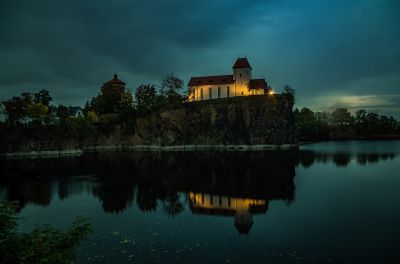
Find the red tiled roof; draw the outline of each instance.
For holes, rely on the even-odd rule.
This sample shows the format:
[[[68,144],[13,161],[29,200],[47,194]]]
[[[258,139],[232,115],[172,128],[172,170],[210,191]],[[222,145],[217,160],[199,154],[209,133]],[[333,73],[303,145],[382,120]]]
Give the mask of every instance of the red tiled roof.
[[[189,82],[188,86],[194,86],[207,85],[226,84],[230,84],[234,83],[233,76],[234,75],[220,75],[218,76],[210,76],[196,77],[192,77]]]
[[[249,84],[249,88],[252,89],[264,89],[266,85],[265,79],[251,79]]]
[[[114,74],[114,78],[105,83],[106,84],[120,84],[125,85],[125,83],[119,79],[117,78],[117,74]]]
[[[252,69],[252,68],[249,63],[247,59],[248,58],[238,58],[232,68],[247,68],[247,67],[251,69]]]

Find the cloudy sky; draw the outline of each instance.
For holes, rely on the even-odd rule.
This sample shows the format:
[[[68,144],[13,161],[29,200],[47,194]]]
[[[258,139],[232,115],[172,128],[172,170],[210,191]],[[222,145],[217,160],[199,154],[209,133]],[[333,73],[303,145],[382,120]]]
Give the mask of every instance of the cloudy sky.
[[[400,1],[394,0],[325,1],[271,0],[256,1],[244,0],[205,0],[199,1],[181,0],[148,0],[144,1],[126,0],[56,0],[0,0],[0,101],[24,91],[50,90],[55,103],[81,105],[88,99],[97,94],[102,83],[110,79],[115,71],[133,92],[140,83],[158,83],[161,77],[167,73],[175,73],[187,83],[191,76],[230,74],[232,65],[238,56],[247,56],[253,68],[253,77],[265,77],[273,88],[279,92],[286,83],[296,89],[298,107],[307,106],[316,110],[327,110],[342,106],[354,109],[365,108],[400,117]]]

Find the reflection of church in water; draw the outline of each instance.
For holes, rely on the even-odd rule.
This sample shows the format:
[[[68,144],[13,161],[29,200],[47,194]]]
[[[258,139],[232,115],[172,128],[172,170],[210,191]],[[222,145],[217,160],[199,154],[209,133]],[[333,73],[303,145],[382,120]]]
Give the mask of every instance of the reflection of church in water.
[[[210,194],[189,192],[189,202],[192,213],[197,214],[205,214],[210,215],[234,217],[234,225],[240,234],[248,234],[253,224],[253,214],[265,214],[268,208],[268,201],[263,199],[240,198],[216,195]]]

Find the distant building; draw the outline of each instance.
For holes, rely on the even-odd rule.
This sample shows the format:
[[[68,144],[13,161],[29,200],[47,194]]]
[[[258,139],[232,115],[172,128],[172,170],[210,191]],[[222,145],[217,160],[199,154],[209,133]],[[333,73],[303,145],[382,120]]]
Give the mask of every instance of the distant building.
[[[233,75],[227,75],[206,76],[198,77],[192,77],[188,83],[189,93],[189,101],[194,101],[224,98],[239,96],[260,95],[268,93],[268,86],[265,79],[252,79],[252,69],[247,58],[238,58],[233,66]]]
[[[69,109],[69,117],[76,118],[83,118],[84,116],[83,112],[81,107],[75,107],[69,106],[68,111]]]
[[[118,78],[117,74],[114,74],[114,75],[113,79],[109,80],[110,81],[105,82],[101,88],[102,93],[106,93],[109,91],[117,91],[121,92],[125,91],[125,86],[126,84]]]
[[[253,224],[253,214],[257,214],[266,213],[268,204],[267,200],[260,199],[242,198],[229,197],[225,196],[209,194],[189,192],[190,210],[191,208],[192,213],[199,214],[226,216],[234,216],[234,225],[240,234],[248,234]]]
[[[84,114],[82,108],[78,106],[74,107],[72,106],[68,106],[67,109],[68,117],[73,118],[83,118],[84,116]],[[52,105],[52,106],[49,107],[48,114],[52,121],[50,122],[52,123],[56,122],[56,124],[59,120],[59,118],[57,114],[58,110],[58,108],[57,107]]]

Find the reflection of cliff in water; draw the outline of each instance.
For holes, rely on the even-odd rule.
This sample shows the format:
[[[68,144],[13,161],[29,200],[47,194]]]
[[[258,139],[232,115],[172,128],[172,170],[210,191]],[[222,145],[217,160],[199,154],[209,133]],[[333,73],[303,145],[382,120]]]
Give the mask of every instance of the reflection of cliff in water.
[[[351,161],[355,161],[358,164],[363,166],[376,163],[387,160],[392,160],[396,157],[396,153],[388,152],[390,153],[355,153],[345,152],[329,153],[317,152],[309,150],[299,150],[299,156],[298,161],[296,165],[300,164],[304,167],[309,167],[316,163],[333,163],[339,167],[345,167],[349,165]]]
[[[87,192],[99,198],[105,212],[120,213],[134,203],[143,211],[151,211],[160,206],[169,214],[173,216],[184,210],[184,197],[193,193],[204,193],[236,199],[252,199],[265,201],[267,207],[267,200],[282,199],[289,202],[294,199],[295,151],[283,151],[281,152],[156,152],[109,153],[89,154],[79,157],[56,159],[22,160],[0,160],[2,177],[0,184],[7,200],[19,200],[21,209],[29,203],[47,206],[56,195],[59,199],[65,199],[72,195],[77,195]]]

